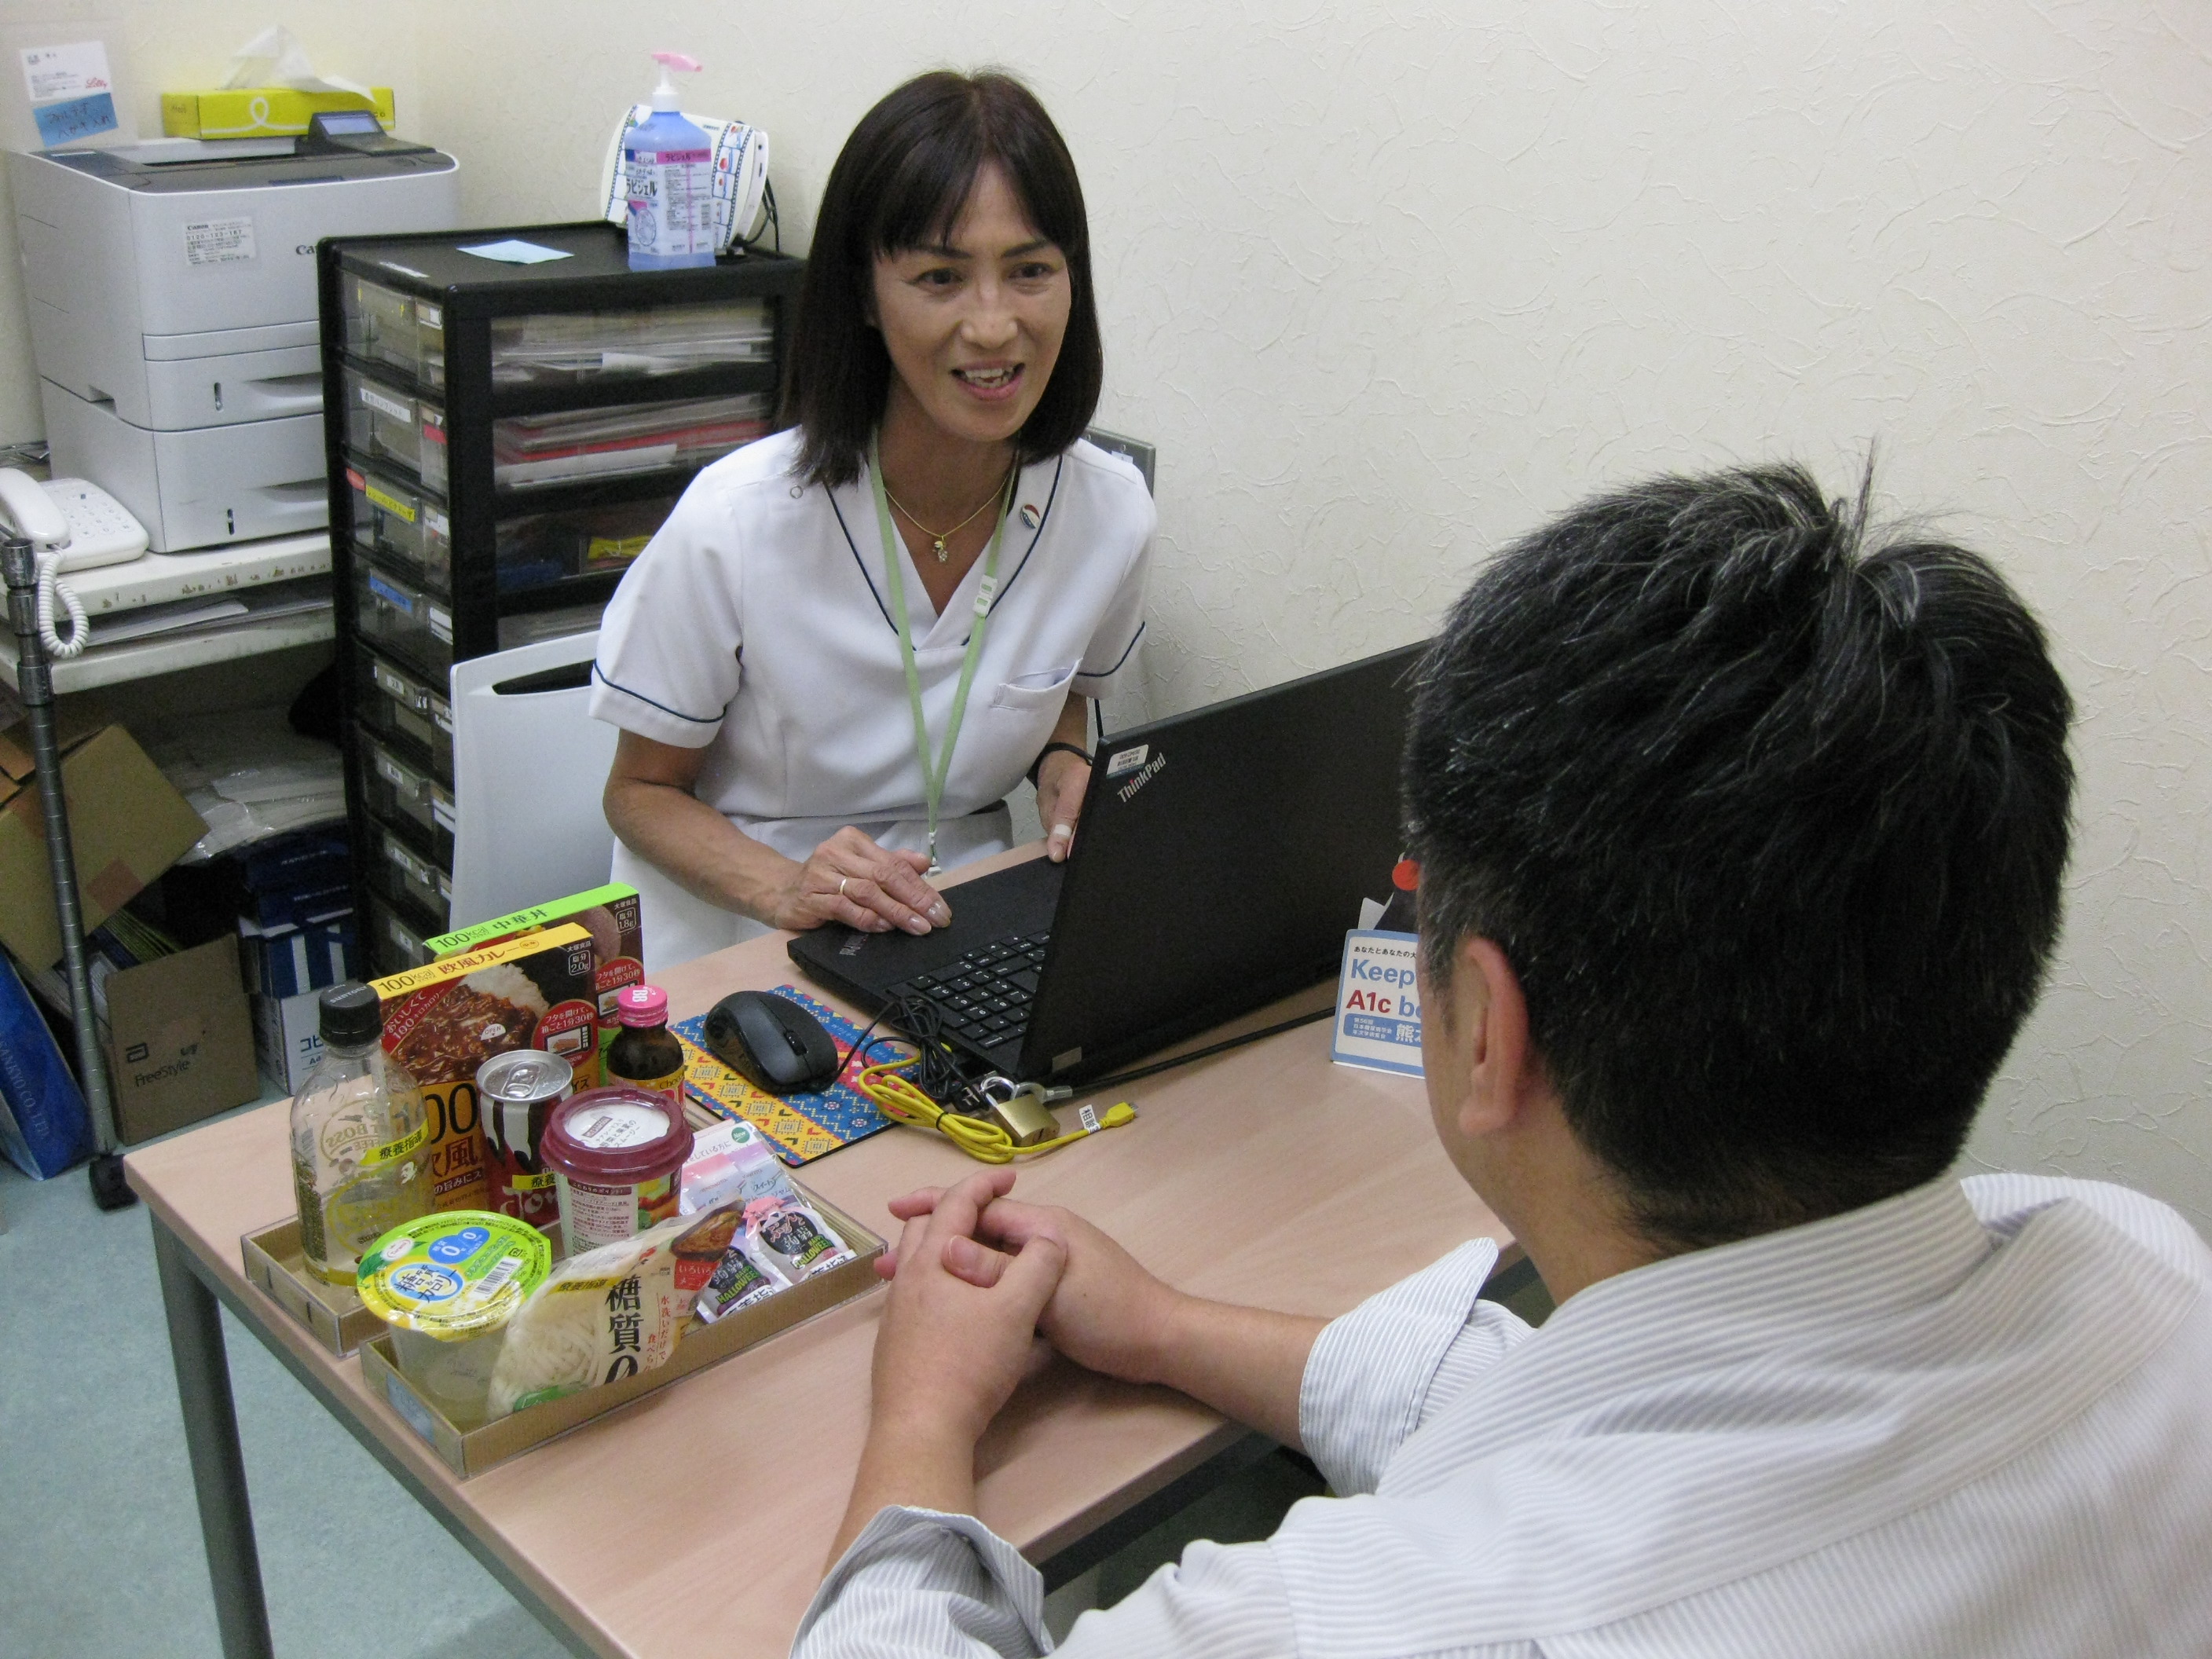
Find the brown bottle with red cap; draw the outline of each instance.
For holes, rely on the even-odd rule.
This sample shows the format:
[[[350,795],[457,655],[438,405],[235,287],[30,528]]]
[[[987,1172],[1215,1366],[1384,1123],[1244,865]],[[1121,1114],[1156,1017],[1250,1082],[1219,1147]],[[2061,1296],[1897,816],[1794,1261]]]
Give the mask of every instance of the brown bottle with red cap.
[[[624,1083],[666,1095],[681,1112],[684,1100],[684,1058],[679,1040],[667,1029],[667,1000],[665,991],[646,983],[625,987],[615,998],[621,1028],[605,1053],[604,1067],[608,1083]]]

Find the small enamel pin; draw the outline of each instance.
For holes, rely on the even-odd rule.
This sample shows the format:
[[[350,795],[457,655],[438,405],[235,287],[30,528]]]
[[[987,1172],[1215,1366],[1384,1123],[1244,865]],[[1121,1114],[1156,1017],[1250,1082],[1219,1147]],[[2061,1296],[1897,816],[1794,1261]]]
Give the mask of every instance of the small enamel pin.
[[[1033,531],[1040,526],[1042,517],[1040,511],[1035,505],[1025,503],[1019,507],[1019,517],[1024,526]]]

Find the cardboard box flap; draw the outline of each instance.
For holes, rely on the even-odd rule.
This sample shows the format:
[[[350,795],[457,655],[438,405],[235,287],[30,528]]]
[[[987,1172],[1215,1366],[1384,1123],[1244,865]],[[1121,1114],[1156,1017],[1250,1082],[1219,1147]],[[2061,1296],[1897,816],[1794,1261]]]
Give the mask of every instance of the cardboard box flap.
[[[84,927],[90,932],[168,867],[205,833],[204,823],[120,726],[107,725],[65,755],[62,765]],[[35,781],[27,787],[9,783],[8,799],[0,801],[0,943],[28,964],[45,967],[59,957],[62,947],[46,848],[40,788]]]
[[[8,716],[0,725],[0,803],[5,803],[35,770],[27,717],[11,696],[3,712]],[[64,757],[114,721],[105,708],[93,700],[74,698],[56,707],[57,745]]]

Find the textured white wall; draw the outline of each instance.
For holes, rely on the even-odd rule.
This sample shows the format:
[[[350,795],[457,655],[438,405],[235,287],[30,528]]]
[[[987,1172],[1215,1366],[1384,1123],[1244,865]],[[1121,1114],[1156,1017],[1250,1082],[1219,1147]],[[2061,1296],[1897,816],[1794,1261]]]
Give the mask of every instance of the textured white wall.
[[[1597,485],[1662,469],[1795,454],[1844,490],[1869,442],[1880,441],[1885,494],[1998,558],[2048,622],[2081,705],[2081,811],[2068,930],[2054,986],[1997,1085],[1974,1148],[1988,1163],[2119,1177],[2176,1201],[2212,1231],[2212,551],[2198,520],[2212,472],[2201,389],[2212,382],[2205,276],[2212,232],[2212,18],[2186,0],[2133,4],[1887,0],[1748,7],[1691,0],[1225,4],[1013,0],[752,8],[679,0],[616,13],[585,0],[415,1],[350,23],[335,68],[401,84],[407,128],[462,156],[470,215],[489,223],[585,213],[614,111],[648,86],[647,49],[689,49],[709,64],[692,104],[768,126],[791,246],[803,246],[822,179],[849,125],[880,92],[923,66],[1002,62],[1029,77],[1058,117],[1085,170],[1110,356],[1103,422],[1158,441],[1164,538],[1154,597],[1153,700],[1181,708],[1420,635],[1486,550]],[[143,6],[139,68],[222,21],[206,62],[244,31],[234,3]],[[294,27],[336,31],[352,9],[319,5]]]

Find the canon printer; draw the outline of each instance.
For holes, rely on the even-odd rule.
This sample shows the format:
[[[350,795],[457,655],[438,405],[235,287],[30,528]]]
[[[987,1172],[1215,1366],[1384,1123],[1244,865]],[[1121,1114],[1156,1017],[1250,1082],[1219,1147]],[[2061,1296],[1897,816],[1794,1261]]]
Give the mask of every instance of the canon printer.
[[[145,524],[154,551],[175,551],[318,528],[327,523],[315,250],[321,237],[453,228],[459,223],[458,166],[451,155],[386,135],[368,111],[322,115],[304,137],[221,141],[162,140],[108,149],[7,155],[46,429],[55,474],[87,477],[107,489]]]

